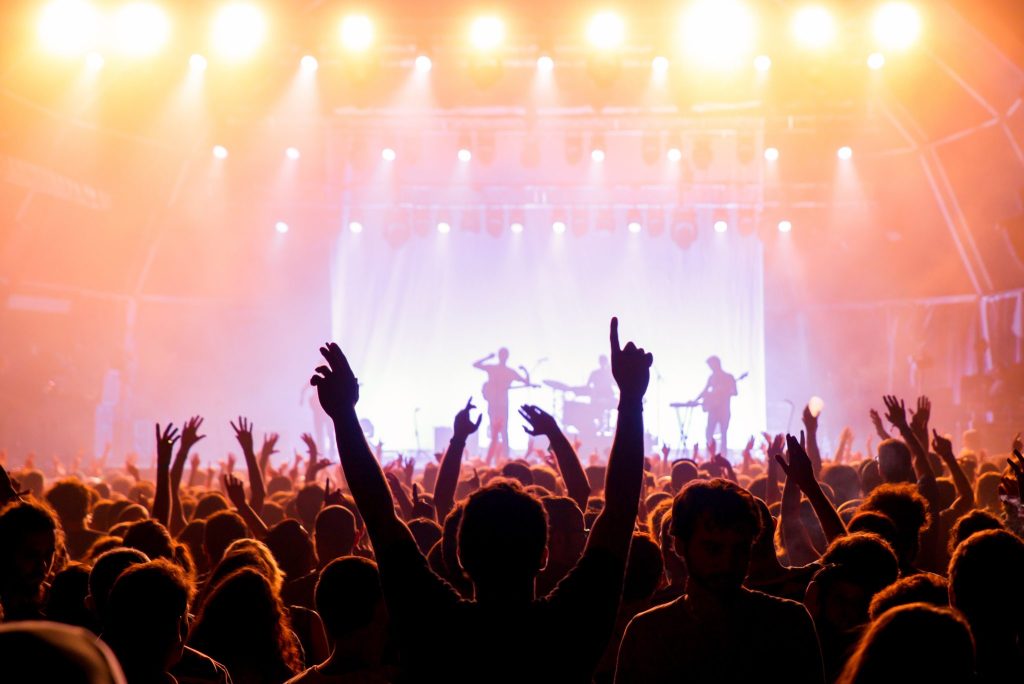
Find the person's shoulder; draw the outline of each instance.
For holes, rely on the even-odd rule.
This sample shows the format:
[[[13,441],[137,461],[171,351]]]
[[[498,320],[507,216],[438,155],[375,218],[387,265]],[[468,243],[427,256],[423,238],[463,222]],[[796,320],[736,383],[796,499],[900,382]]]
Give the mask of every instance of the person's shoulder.
[[[182,655],[178,662],[172,667],[171,672],[182,683],[204,682],[229,682],[230,678],[226,667],[207,655],[193,648],[186,646],[183,650]]]
[[[285,684],[316,684],[324,679],[319,673],[315,667],[310,667],[291,678],[286,681]]]
[[[636,630],[643,632],[650,630],[663,631],[666,625],[676,625],[680,623],[682,617],[687,614],[684,595],[666,603],[655,606],[637,614],[629,623],[627,629],[631,631]]]
[[[777,615],[781,618],[800,619],[810,619],[806,609],[801,603],[788,599],[775,596],[751,589],[744,588],[745,600],[750,610],[762,613],[771,613]]]

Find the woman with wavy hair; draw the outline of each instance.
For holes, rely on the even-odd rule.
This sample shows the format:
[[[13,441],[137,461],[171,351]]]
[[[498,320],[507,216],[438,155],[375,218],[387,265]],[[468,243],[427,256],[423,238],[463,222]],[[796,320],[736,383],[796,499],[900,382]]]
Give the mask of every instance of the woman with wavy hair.
[[[43,619],[41,611],[47,588],[47,581],[64,565],[63,536],[57,517],[49,507],[34,500],[14,500],[0,510],[0,621],[36,620]]]

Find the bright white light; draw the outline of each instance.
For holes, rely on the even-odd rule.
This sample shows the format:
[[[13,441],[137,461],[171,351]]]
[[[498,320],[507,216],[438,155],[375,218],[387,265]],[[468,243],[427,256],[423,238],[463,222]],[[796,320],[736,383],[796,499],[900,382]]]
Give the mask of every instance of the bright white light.
[[[754,67],[759,72],[766,72],[770,70],[772,66],[772,61],[770,57],[766,55],[760,55],[754,58]]]
[[[357,221],[351,221],[348,226],[350,231],[355,234],[359,234],[359,233],[363,232],[363,225]]]
[[[838,149],[837,154],[838,158],[842,160],[848,160],[852,158],[853,154],[852,148],[848,146],[844,146]]]
[[[818,49],[823,48],[835,40],[837,31],[835,20],[830,12],[825,7],[813,5],[804,7],[794,15],[791,26],[793,36],[798,43],[806,47]]]
[[[605,152],[601,149],[594,149],[591,153],[591,157],[594,162],[603,162],[605,159]]]
[[[715,221],[713,226],[716,233],[725,233],[728,229],[728,225],[726,221],[722,220]]]
[[[426,73],[432,70],[432,60],[427,55],[420,55],[415,60],[415,69],[421,73]]]
[[[755,24],[753,14],[741,0],[695,0],[685,14],[683,22],[683,44],[692,59],[707,66],[718,67],[735,66],[742,57],[751,54],[755,40]]]
[[[450,232],[451,228],[450,224],[442,221],[437,224],[437,229],[439,233],[443,234],[447,234]]]
[[[868,67],[873,70],[878,70],[885,66],[886,60],[884,54],[876,52],[869,55],[867,62]]]
[[[100,20],[98,11],[89,3],[82,0],[57,0],[46,5],[40,13],[37,26],[37,36],[40,43],[47,51],[60,55],[68,56],[81,55],[97,44]]]
[[[301,60],[300,63],[302,70],[308,73],[312,73],[318,71],[319,64],[318,59],[312,55],[304,55]]]
[[[625,25],[621,17],[615,13],[606,11],[596,14],[589,23],[587,29],[587,39],[593,47],[604,50],[618,48],[625,40]]]
[[[220,145],[214,145],[212,152],[214,157],[222,160],[228,158],[228,150],[224,146]]]
[[[477,18],[472,24],[470,31],[471,44],[477,49],[486,51],[495,49],[503,43],[505,36],[505,27],[503,22],[499,18],[491,16]]]
[[[289,225],[283,221],[279,221],[275,223],[275,228],[278,233],[283,234],[287,233],[289,230]]]
[[[566,224],[561,221],[555,221],[552,225],[552,230],[557,234],[561,234],[565,233],[566,229]]]
[[[381,156],[384,161],[394,161],[397,155],[394,149],[390,148],[386,148],[382,150]]]
[[[103,56],[96,52],[90,52],[86,57],[86,63],[88,68],[93,71],[98,71],[104,66],[105,60]]]
[[[194,72],[202,72],[206,70],[208,65],[207,59],[202,54],[192,54],[189,59],[189,63],[190,69]]]
[[[656,56],[652,61],[652,70],[657,75],[662,75],[666,74],[669,68],[669,60],[663,56]]]
[[[891,50],[903,50],[908,48],[918,40],[922,27],[922,23],[920,15],[914,6],[905,2],[890,2],[880,7],[875,14],[873,25],[875,40],[884,48]]]
[[[342,20],[340,31],[341,41],[344,48],[352,52],[362,52],[366,50],[373,44],[375,36],[374,26],[371,20],[363,15],[349,15]]]
[[[286,149],[285,153],[288,159],[293,160],[298,160],[301,155],[299,150],[295,146],[291,146]]]
[[[680,161],[682,157],[682,152],[677,148],[670,148],[667,152],[667,157],[669,161],[676,162]]]
[[[459,160],[463,162],[468,162],[472,159],[472,155],[470,150],[463,148],[458,151],[457,155]]]
[[[779,232],[783,233],[787,233],[791,232],[792,228],[792,223],[787,220],[783,220],[778,223],[778,228]]]
[[[633,221],[628,224],[628,229],[630,233],[636,234],[641,232],[642,228],[641,223]]]
[[[214,20],[212,34],[213,46],[221,56],[230,59],[242,59],[252,56],[263,43],[266,36],[267,24],[264,14],[257,6],[241,3],[235,3],[226,6],[219,11]]]
[[[148,56],[156,53],[165,45],[170,34],[170,22],[163,9],[155,5],[143,2],[132,2],[119,8],[113,18],[113,45],[119,53],[132,56]]]
[[[779,150],[774,147],[769,147],[764,150],[764,156],[767,161],[773,162],[779,160]]]
[[[515,234],[519,234],[523,232],[524,228],[522,224],[517,222],[515,222],[510,225],[510,231]]]
[[[543,55],[538,58],[537,63],[537,67],[541,72],[550,73],[554,68],[554,61],[551,57],[546,55]]]

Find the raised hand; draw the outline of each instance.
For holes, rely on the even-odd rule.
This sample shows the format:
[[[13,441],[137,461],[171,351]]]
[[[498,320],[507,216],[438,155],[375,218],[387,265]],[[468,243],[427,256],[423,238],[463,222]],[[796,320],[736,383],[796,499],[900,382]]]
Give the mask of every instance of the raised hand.
[[[638,347],[631,341],[623,348],[620,343],[617,317],[612,317],[610,325],[611,368],[613,376],[620,390],[620,401],[625,400],[641,401],[649,385],[650,375],[650,369],[653,363],[653,355]]]
[[[954,458],[952,444],[950,440],[943,436],[933,429],[932,432],[933,433],[932,446],[936,453],[945,459]]]
[[[813,414],[808,403],[805,407],[802,414],[802,422],[808,434],[817,431],[819,418]]]
[[[1007,462],[1014,474],[1016,489],[1015,493],[1009,485],[1008,478],[1003,478],[1003,485],[1007,494],[1011,497],[1015,496],[1019,499],[1024,500],[1024,456],[1019,449],[1015,449],[1012,458],[1008,458]]]
[[[332,489],[330,478],[327,477],[324,490],[324,507],[332,505],[345,505],[344,497],[340,488]]]
[[[276,433],[270,433],[264,435],[260,453],[260,460],[266,462],[271,455],[278,452],[276,445],[279,439],[279,435]]]
[[[773,455],[776,461],[788,478],[792,479],[800,487],[801,491],[806,491],[810,488],[815,486],[816,482],[811,461],[800,441],[792,435],[787,435],[786,439],[789,458],[788,464],[780,453]]]
[[[162,433],[158,422],[155,426],[155,430],[157,445],[157,468],[163,470],[169,468],[173,457],[173,447],[179,438],[178,430],[172,426],[174,425],[169,422]]]
[[[224,474],[223,479],[225,492],[233,505],[240,510],[247,506],[245,495],[244,485],[240,479],[230,474]]]
[[[921,442],[926,446],[928,442],[928,430],[931,408],[931,402],[927,396],[922,396],[917,399],[917,410],[912,413],[912,418],[910,424],[911,429]]]
[[[886,419],[895,427],[899,429],[910,426],[907,424],[905,402],[892,395],[885,395],[883,399],[886,409]]]
[[[252,432],[252,423],[240,415],[237,425],[233,420],[230,424],[235,434],[236,439],[241,447],[244,454],[254,453],[254,444]]]
[[[196,471],[200,468],[201,462],[199,454],[193,454],[190,459],[190,466],[192,471]]]
[[[15,499],[19,499],[28,493],[28,491],[19,491],[20,485],[17,480],[10,477],[6,469],[0,464],[0,504],[5,504],[10,501]]]
[[[529,424],[523,428],[526,433],[532,436],[550,436],[560,432],[560,429],[552,416],[538,407],[533,405],[524,405],[519,408],[519,415]]]
[[[141,480],[141,475],[137,466],[137,455],[134,453],[129,453],[125,459],[125,469],[133,479],[137,482]]]
[[[477,431],[481,424],[482,420],[482,414],[478,416],[477,420],[473,421],[470,414],[471,410],[477,408],[472,403],[472,397],[467,402],[464,408],[457,413],[453,425],[453,430],[454,438],[463,442],[471,435]]]
[[[327,366],[316,367],[316,374],[311,377],[310,383],[317,388],[320,404],[327,414],[334,419],[339,418],[344,410],[353,408],[359,400],[359,385],[346,357],[336,343],[331,342],[320,348],[320,353],[327,362]]]
[[[869,417],[879,437],[884,440],[889,438],[889,434],[884,427],[880,414],[874,409],[869,409]]]
[[[205,438],[205,435],[199,435],[198,432],[204,420],[201,416],[194,416],[185,422],[181,434],[179,448],[181,453],[188,453],[197,442]]]
[[[307,447],[307,451],[311,459],[315,459],[318,454],[318,448],[314,439],[309,433],[304,433],[299,437]]]
[[[1011,450],[1012,452],[1021,451],[1024,447],[1024,441],[1022,441],[1021,434],[1019,431],[1015,436],[1012,443]]]

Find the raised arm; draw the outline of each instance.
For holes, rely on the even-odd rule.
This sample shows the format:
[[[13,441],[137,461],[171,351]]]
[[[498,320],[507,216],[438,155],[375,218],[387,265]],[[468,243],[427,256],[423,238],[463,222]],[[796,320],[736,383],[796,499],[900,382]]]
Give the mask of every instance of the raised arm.
[[[813,472],[815,476],[820,475],[822,464],[821,456],[817,439],[818,427],[818,417],[811,412],[809,404],[804,409],[802,416],[802,421],[805,429],[807,449],[806,453],[813,467]]]
[[[951,507],[964,514],[975,506],[974,491],[970,481],[953,453],[952,442],[933,429],[933,447],[950,471],[958,496],[958,497]]]
[[[197,434],[204,418],[195,415],[184,423],[178,448],[170,472],[170,492],[171,506],[169,530],[172,536],[176,536],[188,524],[181,505],[180,494],[180,487],[185,465],[192,447],[206,436]],[[193,484],[190,477],[190,486]]]
[[[891,437],[884,428],[880,414],[874,409],[869,409],[869,417],[877,435],[882,440],[890,439]]]
[[[818,519],[827,540],[830,544],[835,539],[846,534],[847,530],[841,518],[821,488],[815,476],[812,461],[797,439],[789,435],[787,441],[789,460],[788,465],[778,456],[777,461],[786,474],[788,479],[793,481],[808,499]]]
[[[224,474],[223,479],[224,489],[229,499],[235,507],[251,532],[258,539],[265,539],[268,531],[268,527],[259,515],[246,500],[243,483],[238,478],[230,474]]]
[[[252,422],[240,416],[237,425],[233,422],[230,423],[240,446],[246,463],[250,488],[249,505],[256,511],[261,511],[265,496],[265,488],[259,462],[255,454],[252,430]],[[261,453],[273,454],[273,448],[277,440],[276,433],[265,437]]]
[[[173,454],[173,447],[178,438],[178,432],[169,422],[162,432],[159,423],[155,427],[157,446],[156,473],[156,489],[153,502],[152,517],[166,527],[169,527],[170,507],[170,467]]]
[[[304,481],[306,485],[315,483],[319,471],[330,466],[330,461],[327,459],[320,459],[317,445],[313,437],[308,433],[302,433],[301,438],[307,448],[308,458]]]
[[[461,461],[468,437],[477,431],[482,421],[482,413],[474,423],[469,413],[475,408],[471,397],[464,408],[457,413],[453,426],[453,436],[441,461],[435,485],[434,498],[434,505],[438,522],[442,524],[453,507],[455,493],[461,468]]]
[[[787,555],[788,563],[793,566],[804,565],[813,561],[820,555],[811,542],[810,537],[801,520],[801,492],[799,486],[794,478],[787,476],[783,488],[779,518],[778,532]],[[775,458],[780,465],[785,462],[781,455]]]
[[[523,428],[531,436],[543,435],[548,438],[569,497],[575,501],[582,511],[586,511],[587,505],[591,490],[588,479],[575,451],[551,415],[534,405],[523,405],[518,412],[528,425]]]
[[[765,503],[769,505],[780,501],[780,495],[778,485],[778,458],[783,454],[783,442],[784,436],[780,434],[772,438],[770,434],[766,433],[763,435],[767,442],[766,461],[766,492]]]
[[[624,349],[620,344],[617,318],[612,318],[610,328],[611,360],[612,372],[620,391],[617,425],[605,478],[605,506],[594,523],[586,549],[600,549],[626,560],[638,510],[643,477],[644,461],[643,426],[643,398],[649,383],[653,355],[629,341]]]
[[[482,370],[486,370],[485,362],[486,362],[494,358],[496,354],[492,353],[478,360],[473,363],[473,367]]]

